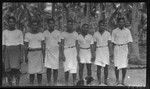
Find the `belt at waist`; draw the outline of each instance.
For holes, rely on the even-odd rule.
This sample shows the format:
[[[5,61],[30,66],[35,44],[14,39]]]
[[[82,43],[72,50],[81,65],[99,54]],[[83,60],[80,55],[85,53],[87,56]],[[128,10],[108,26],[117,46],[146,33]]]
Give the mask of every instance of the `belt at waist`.
[[[108,47],[108,45],[104,45],[106,46],[97,46],[97,48]]]
[[[123,46],[128,44],[115,44],[115,46]]]
[[[90,49],[90,47],[87,48],[79,47],[81,49]]]
[[[69,47],[63,47],[66,48],[74,48],[76,46],[71,46]]]
[[[42,50],[42,48],[28,48],[28,51],[38,51]]]

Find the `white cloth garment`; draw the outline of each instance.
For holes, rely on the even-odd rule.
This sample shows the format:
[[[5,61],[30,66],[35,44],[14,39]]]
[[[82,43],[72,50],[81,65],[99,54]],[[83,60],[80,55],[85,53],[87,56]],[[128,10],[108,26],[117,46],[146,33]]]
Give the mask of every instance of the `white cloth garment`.
[[[64,63],[64,70],[65,72],[68,71],[71,73],[77,73],[77,52],[76,47],[71,48],[67,48],[70,47],[75,46],[75,43],[77,39],[78,35],[78,33],[76,32],[70,33],[64,32],[62,32],[61,36],[63,40],[64,38],[65,49],[64,50],[64,54],[66,59]]]
[[[90,45],[94,43],[94,40],[92,35],[88,34],[84,37],[84,36],[80,34],[78,37],[78,41],[79,45],[81,48],[79,52],[80,59],[80,63],[91,63],[91,54]],[[88,49],[81,49],[83,48],[90,48]]]
[[[42,73],[44,72],[44,67],[43,69],[44,66],[43,61],[43,57],[42,50],[38,50],[40,51],[29,51],[28,54],[28,72],[29,74]],[[25,36],[25,42],[28,42],[29,44],[29,48],[35,49],[36,48],[41,48],[41,42],[44,40],[43,33],[40,32],[35,34],[30,33],[26,33]]]
[[[44,39],[43,33],[40,32],[36,34],[33,34],[28,32],[28,33],[25,34],[25,40],[23,41],[28,42],[29,42],[29,48],[41,48],[41,41],[45,40]]]
[[[53,69],[58,69],[59,67],[59,48],[58,41],[59,43],[61,39],[60,36],[60,32],[61,31],[55,30],[51,33],[47,30],[45,31],[44,31],[43,35],[44,35],[46,46],[45,62],[45,67]]]
[[[2,45],[4,45],[9,46],[22,44],[23,46],[23,35],[22,31],[21,31],[17,29],[12,31],[10,31],[6,29],[7,30],[3,30],[2,35]]]
[[[116,44],[125,44],[127,45],[120,46],[116,45],[114,48],[114,62],[115,66],[119,69],[122,68],[126,68],[128,65],[128,56],[127,58],[128,54],[128,47],[127,43],[132,42],[133,42],[133,41],[130,30],[126,28],[123,28],[122,30],[118,28],[117,28],[113,30],[112,35],[112,42]]]
[[[97,65],[105,67],[106,63],[108,66],[110,63],[109,58],[109,54],[108,41],[111,40],[111,36],[109,32],[107,31],[103,31],[105,32],[101,35],[98,30],[96,33],[95,31],[93,38],[94,36],[94,38],[97,43],[97,47],[99,48],[96,48],[96,56],[95,65]],[[100,46],[102,47],[99,47]]]

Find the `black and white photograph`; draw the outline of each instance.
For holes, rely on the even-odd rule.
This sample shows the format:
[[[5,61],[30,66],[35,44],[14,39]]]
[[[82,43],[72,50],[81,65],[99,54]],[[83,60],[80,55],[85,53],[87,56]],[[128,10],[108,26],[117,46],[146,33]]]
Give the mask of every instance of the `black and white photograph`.
[[[46,87],[68,86],[77,87],[85,86],[108,87],[120,86],[125,87],[147,87],[147,69],[147,26],[147,2],[3,2],[2,5],[2,63],[2,87],[28,87],[32,86],[41,87],[39,86]]]

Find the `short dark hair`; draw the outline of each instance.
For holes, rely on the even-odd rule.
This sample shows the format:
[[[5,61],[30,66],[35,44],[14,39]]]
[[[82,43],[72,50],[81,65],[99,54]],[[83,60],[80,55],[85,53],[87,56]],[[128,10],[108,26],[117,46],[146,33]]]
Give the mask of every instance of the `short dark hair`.
[[[101,23],[105,24],[107,22],[104,20],[100,20],[98,23],[98,25],[103,24]]]
[[[54,18],[48,18],[47,20],[47,24],[48,23],[51,21],[55,22]]]
[[[72,24],[73,22],[73,20],[69,20],[71,19],[67,20],[67,23],[71,22]]]
[[[31,23],[34,27],[35,26],[39,25],[39,21],[37,20],[32,20]]]
[[[121,20],[125,21],[125,18],[123,17],[119,17],[121,18],[117,18],[117,22],[121,22],[119,21]]]
[[[16,22],[16,18],[13,16],[9,16],[8,18],[8,22],[9,22],[11,18],[14,22]]]
[[[86,25],[89,26],[89,24],[85,23],[82,25],[82,27]]]

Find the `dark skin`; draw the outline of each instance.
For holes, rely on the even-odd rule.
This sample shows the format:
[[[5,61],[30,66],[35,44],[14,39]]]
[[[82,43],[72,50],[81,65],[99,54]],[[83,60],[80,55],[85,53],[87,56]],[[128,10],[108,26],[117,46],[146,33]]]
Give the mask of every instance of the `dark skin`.
[[[123,30],[123,29],[125,26],[125,21],[126,20],[122,19],[118,21],[118,25],[119,29]],[[122,71],[122,79],[121,84],[124,85],[125,85],[124,82],[127,69],[128,68],[123,68],[121,69]],[[115,70],[116,78],[116,83],[118,86],[119,82],[119,71],[116,66]],[[131,42],[127,43],[129,48],[128,47],[129,52],[128,50],[128,56],[130,56],[131,48],[130,49],[131,45]],[[114,48],[115,44],[113,42],[113,47],[112,47],[114,51]]]
[[[9,29],[7,30],[11,31],[15,30],[15,25],[16,27],[15,23],[16,25],[16,20],[11,18],[10,18],[8,22],[9,26]]]
[[[72,22],[68,22],[67,25],[67,31],[65,32],[72,33],[74,32],[73,26],[73,23]],[[63,38],[61,41],[61,50],[62,58],[61,58],[64,62],[66,59],[65,60],[64,50],[64,44],[65,46],[64,42],[65,42]],[[66,71],[65,74],[65,81],[66,85],[68,85],[69,71]],[[73,73],[72,75],[73,79],[73,83],[75,86],[76,74],[76,73]],[[78,46],[78,43],[76,39],[75,45],[77,50],[78,51],[78,47],[77,49]],[[78,56],[78,52],[77,51],[77,53]]]
[[[81,81],[83,78],[84,65],[86,64],[87,70],[87,76],[90,77],[92,76],[91,67],[91,63],[80,63],[80,58],[78,54],[78,56],[79,70],[79,77]],[[81,33],[84,38],[86,38],[84,37],[88,34],[90,34],[89,31],[89,25],[87,24],[83,24],[82,27],[82,33]],[[91,44],[90,47],[91,55],[93,52],[92,53],[93,50],[93,44]],[[80,48],[78,49],[78,53],[79,55]],[[92,56],[91,61],[93,57],[94,56]]]
[[[56,23],[52,20],[51,19],[48,23],[48,25],[49,29],[48,29],[50,33],[54,31],[54,28],[55,24],[53,23]]]
[[[28,63],[28,58],[27,57],[28,53],[29,43],[28,42],[24,42],[25,46],[25,62]],[[45,59],[45,46],[44,41],[45,40],[41,41],[41,46],[43,57],[43,63]],[[32,29],[31,32],[32,34],[36,34],[40,32],[37,30],[39,30],[38,26],[34,26],[30,28]]]
[[[100,23],[99,24],[99,32],[102,36],[103,34],[104,33],[106,29],[105,28],[105,24],[106,23],[102,22]],[[104,72],[105,78],[104,79],[104,83],[107,85],[108,69],[108,65],[107,64],[104,68]],[[97,66],[97,75],[99,83],[100,85],[101,83],[101,66]],[[108,42],[109,53],[111,56],[111,41],[109,39]],[[96,53],[96,48],[97,42],[94,43],[95,50],[94,50]],[[93,61],[95,61],[94,59]],[[95,55],[94,54],[94,56],[95,56]]]
[[[16,24],[16,19],[12,17],[13,18],[9,18],[8,23],[9,27],[8,28],[9,31],[13,31],[17,28],[15,28]],[[11,75],[11,73],[8,77],[10,80],[9,82],[11,86],[11,81],[12,77],[14,76],[16,80],[16,85],[19,85],[20,78],[20,74],[18,73],[21,71],[15,71],[18,72],[14,75]],[[20,53],[20,66],[23,61],[23,45],[21,44],[19,45]],[[2,47],[2,50],[4,54],[3,59],[3,63],[5,59],[5,53],[6,47],[4,44]],[[10,70],[13,71],[15,70]]]

